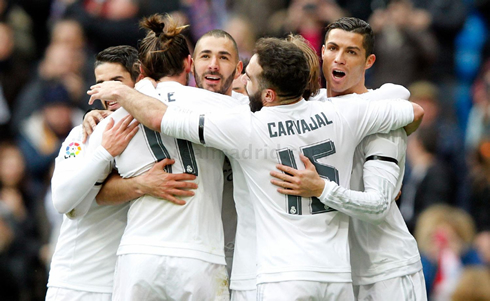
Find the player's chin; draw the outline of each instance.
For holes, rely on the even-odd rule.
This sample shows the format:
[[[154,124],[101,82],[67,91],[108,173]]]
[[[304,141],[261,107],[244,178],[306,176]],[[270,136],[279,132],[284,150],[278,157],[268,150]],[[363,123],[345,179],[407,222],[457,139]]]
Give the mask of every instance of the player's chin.
[[[214,92],[218,92],[220,91],[220,87],[217,85],[208,85],[210,84],[206,85],[205,86],[204,88],[209,91]]]

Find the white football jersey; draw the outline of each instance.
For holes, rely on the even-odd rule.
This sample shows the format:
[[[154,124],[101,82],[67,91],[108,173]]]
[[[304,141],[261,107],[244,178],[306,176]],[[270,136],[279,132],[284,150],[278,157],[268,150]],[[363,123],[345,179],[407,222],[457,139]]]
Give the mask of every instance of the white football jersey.
[[[267,107],[256,113],[236,111],[202,114],[176,107],[169,107],[162,121],[161,131],[170,135],[224,150],[226,155],[235,159],[242,169],[245,183],[235,180],[235,187],[245,185],[249,191],[255,214],[257,239],[257,283],[297,280],[328,282],[351,282],[351,273],[348,240],[348,216],[325,206],[317,199],[286,196],[277,192],[277,187],[270,183],[270,172],[279,163],[303,169],[299,156],[299,152],[309,157],[321,175],[345,186],[349,186],[354,149],[365,136],[379,132],[386,132],[404,126],[413,120],[413,109],[410,103],[400,100],[368,102],[358,99],[337,101],[301,101],[290,105]]]
[[[256,289],[256,237],[255,218],[250,194],[245,185],[233,185],[233,192],[234,206],[232,209],[229,201],[225,199],[225,195],[229,195],[229,184],[225,177],[223,200],[223,213],[227,216],[233,216],[233,209],[235,209],[236,218],[235,233],[233,237],[229,224],[225,226],[225,243],[233,238],[234,244],[234,248],[232,269],[230,279],[230,290],[245,290],[250,291]],[[245,179],[240,164],[233,158],[229,158],[232,171],[233,182],[241,183],[245,183]],[[248,106],[249,102],[249,97],[232,91],[232,97],[236,98],[243,104]],[[228,249],[225,244],[225,251]],[[228,224],[230,220],[228,217]]]
[[[112,156],[102,147],[95,149],[92,155],[88,155],[87,144],[82,143],[82,126],[77,126],[70,133],[63,143],[55,163],[55,168],[52,180],[53,200],[58,211],[68,212],[64,216],[54,254],[52,258],[47,286],[97,293],[111,293],[112,289],[117,249],[126,224],[126,218],[129,205],[125,204],[112,206],[100,206],[95,202],[95,197],[100,189],[100,185],[93,186],[98,182],[102,182],[112,170]]]
[[[245,184],[246,179],[240,164],[235,158],[230,158],[233,173],[234,191],[234,197],[237,214],[237,227],[235,241],[235,245],[233,261],[233,267],[230,279],[230,289],[235,290],[256,290],[256,234],[255,217],[253,205],[251,201],[253,197]]]
[[[187,202],[183,206],[149,196],[143,196],[131,202],[128,214],[128,221],[117,255],[139,253],[194,258],[217,264],[225,264],[223,233],[223,228],[221,219],[223,182],[223,170],[224,154],[218,150],[160,134],[140,125],[140,129],[128,145],[124,152],[115,158],[117,168],[122,178],[127,178],[137,176],[147,171],[157,162],[165,158],[175,159],[176,163],[168,167],[168,172],[177,173],[187,173],[196,175],[197,188],[194,196],[183,198]],[[184,86],[176,82],[163,82],[158,84],[156,90],[148,81],[141,81],[136,87],[140,92],[157,97],[171,106],[177,105],[205,112],[212,108],[231,108],[239,106],[239,102],[230,97],[200,89]],[[116,122],[128,114],[123,108],[110,115]],[[101,131],[96,129],[91,139],[100,139]],[[102,122],[99,128],[106,127]]]
[[[252,289],[255,289],[255,262],[250,264],[251,257],[255,258],[255,248],[253,248],[253,254],[240,252],[235,250],[237,227],[237,211],[235,203],[233,183],[234,172],[232,169],[230,159],[226,158],[223,168],[224,178],[222,208],[222,217],[224,232],[225,253],[228,272],[231,276],[230,287],[236,286],[235,285],[232,266],[233,266],[233,262],[245,260],[252,269],[251,276],[252,274]],[[236,99],[242,104],[248,106],[249,100],[248,96],[232,91],[232,97]],[[255,226],[252,233],[250,230],[242,234],[252,239],[249,239],[255,243]],[[238,198],[238,202],[245,205],[249,205],[248,199],[242,200],[241,193],[236,193]],[[238,274],[241,274],[242,264],[238,263]],[[253,216],[240,219],[243,224],[243,219],[248,220],[254,220]],[[235,252],[238,252],[237,256],[233,256]],[[249,211],[253,213],[253,208]],[[242,217],[244,213],[240,212]],[[244,228],[240,225],[240,229]]]
[[[388,209],[386,216],[381,222],[373,223],[354,218],[352,218],[349,230],[349,237],[351,248],[351,259],[353,283],[357,285],[365,285],[400,276],[414,274],[422,269],[417,243],[409,231],[401,214],[396,202],[392,202]],[[355,152],[351,185],[351,189],[364,191],[363,177],[376,176],[369,173],[372,171],[363,168],[367,158],[374,156],[396,159],[400,171],[400,175],[396,184],[395,195],[400,191],[405,170],[407,136],[403,128],[386,134],[378,134],[367,137],[360,143]],[[406,99],[410,96],[407,89],[401,86],[390,84],[385,84],[381,88],[358,95],[367,101],[396,97]]]

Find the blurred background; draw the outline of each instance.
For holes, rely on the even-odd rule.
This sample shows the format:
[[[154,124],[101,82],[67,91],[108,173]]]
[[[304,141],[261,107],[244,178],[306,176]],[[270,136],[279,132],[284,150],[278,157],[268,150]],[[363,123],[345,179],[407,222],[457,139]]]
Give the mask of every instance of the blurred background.
[[[490,300],[490,115],[490,0],[183,0],[0,0],[0,300],[44,300],[50,260],[62,217],[52,208],[49,187],[53,163],[62,142],[72,127],[81,123],[83,114],[89,109],[86,91],[94,83],[93,66],[95,54],[107,47],[126,44],[136,46],[145,33],[137,27],[139,19],[154,13],[169,13],[191,26],[186,32],[191,46],[207,30],[218,28],[228,31],[237,41],[241,59],[246,61],[251,57],[255,41],[262,36],[284,37],[291,32],[303,35],[320,55],[326,24],[343,16],[354,16],[369,22],[376,34],[376,62],[367,74],[367,88],[376,88],[387,82],[404,85],[411,91],[411,100],[420,104],[425,110],[425,117],[419,130],[409,138],[407,168],[399,206],[410,230],[417,240],[422,254],[427,287],[431,300]]]

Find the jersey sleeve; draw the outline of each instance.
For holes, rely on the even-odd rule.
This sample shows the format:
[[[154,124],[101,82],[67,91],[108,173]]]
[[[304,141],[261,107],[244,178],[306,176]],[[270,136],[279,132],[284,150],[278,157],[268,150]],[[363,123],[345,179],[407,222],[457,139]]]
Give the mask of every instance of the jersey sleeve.
[[[355,103],[343,101],[338,102],[343,106],[343,110],[347,113],[345,115],[351,127],[353,135],[356,135],[359,141],[366,136],[377,133],[388,133],[389,131],[401,128],[411,123],[414,119],[413,107],[411,103],[405,100],[399,99],[388,99],[368,101],[359,99],[355,99]]]
[[[389,210],[392,202],[398,192],[397,187],[398,180],[400,176],[400,170],[399,161],[401,157],[399,147],[392,139],[382,137],[386,135],[373,135],[364,139],[361,145],[364,150],[364,158],[362,183],[364,188],[363,192],[346,189],[337,185],[335,182],[326,181],[324,190],[322,194],[319,198],[323,203],[344,213],[352,217],[368,222],[377,223],[384,219]]]
[[[363,168],[364,174],[363,178],[365,190],[364,192],[355,191],[344,188],[333,182],[326,180],[324,190],[319,198],[322,203],[352,217],[369,222],[376,223],[384,219],[394,197],[395,188],[399,174],[399,169],[398,165],[392,162],[371,160],[365,163]]]
[[[394,84],[386,83],[388,84],[383,84],[380,88],[373,90],[369,91],[362,95],[369,99],[387,99],[398,98],[408,100],[410,96],[410,91],[403,86]]]
[[[51,183],[54,207],[59,213],[64,214],[73,219],[85,215],[95,198],[100,189],[100,185],[112,170],[113,157],[100,145],[95,145],[100,140],[95,137],[103,132],[96,130],[90,138],[88,144],[82,144],[74,135],[70,134],[65,141],[62,146],[59,154],[55,161],[55,167]],[[72,149],[74,146],[79,147],[78,152],[67,153],[67,149]],[[100,126],[106,123],[101,122]]]
[[[239,144],[244,141],[249,134],[251,126],[247,126],[245,123],[249,122],[251,114],[241,113],[236,109],[222,109],[216,110],[210,113],[199,113],[176,106],[169,106],[162,120],[161,127],[161,132],[167,135],[226,151],[239,148]],[[236,137],[242,137],[245,139],[236,139]]]

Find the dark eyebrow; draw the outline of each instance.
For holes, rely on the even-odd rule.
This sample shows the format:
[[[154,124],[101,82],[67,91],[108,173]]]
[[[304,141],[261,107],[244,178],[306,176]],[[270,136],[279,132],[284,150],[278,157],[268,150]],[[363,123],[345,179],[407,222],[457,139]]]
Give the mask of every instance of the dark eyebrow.
[[[232,54],[227,51],[219,51],[218,53],[222,55],[226,55],[231,56],[231,55]],[[199,54],[203,54],[203,53],[207,54],[211,54],[213,52],[210,50],[203,50],[199,52]]]
[[[109,79],[109,81],[113,81],[117,80],[121,81],[123,81],[121,80],[125,78],[122,76],[116,76],[114,77]],[[100,80],[95,83],[98,84],[105,82],[102,80]]]
[[[359,47],[355,46],[350,46],[346,48],[349,50],[354,50],[361,51],[361,49]]]

